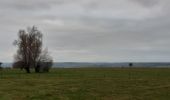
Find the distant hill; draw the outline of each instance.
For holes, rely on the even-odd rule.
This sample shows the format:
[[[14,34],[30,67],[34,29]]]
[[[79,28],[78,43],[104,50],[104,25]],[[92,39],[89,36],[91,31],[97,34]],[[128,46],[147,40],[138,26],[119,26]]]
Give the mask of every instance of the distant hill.
[[[88,63],[82,62],[78,62],[80,63],[74,62],[58,62],[60,63],[55,63],[54,62],[53,67],[70,68],[74,68],[85,67],[129,67],[129,63],[128,62],[120,63],[90,63],[86,62]],[[133,67],[170,67],[170,63],[161,63],[163,62],[154,63],[150,62],[152,63],[142,63],[138,62],[140,63],[133,63]]]
[[[100,63],[96,62],[98,63],[83,62],[55,62],[53,65],[53,67],[58,68],[73,68],[88,67],[129,67],[129,63],[128,62],[118,63]],[[146,62],[148,63],[142,62],[142,63],[140,62],[138,63],[133,63],[133,67],[170,67],[170,63],[166,62],[168,63],[162,62]],[[2,67],[12,67],[12,63],[4,63],[3,62]]]
[[[5,67],[12,67],[12,63],[2,63],[2,65],[0,66]]]

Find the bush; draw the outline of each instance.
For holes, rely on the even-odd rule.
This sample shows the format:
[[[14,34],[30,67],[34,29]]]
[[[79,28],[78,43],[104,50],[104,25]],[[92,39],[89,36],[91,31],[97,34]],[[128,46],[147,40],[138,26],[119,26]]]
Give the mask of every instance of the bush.
[[[39,67],[39,71],[42,72],[49,72],[49,71],[52,66],[52,62],[40,62],[37,66],[38,69]]]

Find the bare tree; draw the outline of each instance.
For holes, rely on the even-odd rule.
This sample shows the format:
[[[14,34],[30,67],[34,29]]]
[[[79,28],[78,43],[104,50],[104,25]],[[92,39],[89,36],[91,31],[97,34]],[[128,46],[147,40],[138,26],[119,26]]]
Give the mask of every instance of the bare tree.
[[[18,40],[16,40],[14,41],[14,45],[18,47],[17,54],[14,56],[15,62],[23,62],[23,66],[27,73],[30,73],[30,62],[28,48],[29,48],[28,43],[28,32],[27,34],[25,30],[20,30],[18,34]]]
[[[37,66],[39,62],[41,57],[40,58],[42,51],[42,39],[43,35],[42,34],[37,28],[33,26],[33,27],[27,29],[27,31],[23,30],[20,30],[18,36],[19,38],[18,39],[14,41],[14,45],[18,47],[17,54],[14,56],[15,62],[20,62],[20,65],[21,63],[24,69],[25,69],[27,73],[30,73],[30,69],[31,67],[35,68],[35,72],[39,72],[40,67],[37,67]]]
[[[48,72],[51,67],[52,67],[53,63],[52,57],[50,56],[47,48],[43,50],[40,56],[37,66],[37,69],[40,73],[40,71],[43,72]],[[41,66],[41,67],[40,68],[40,66]]]

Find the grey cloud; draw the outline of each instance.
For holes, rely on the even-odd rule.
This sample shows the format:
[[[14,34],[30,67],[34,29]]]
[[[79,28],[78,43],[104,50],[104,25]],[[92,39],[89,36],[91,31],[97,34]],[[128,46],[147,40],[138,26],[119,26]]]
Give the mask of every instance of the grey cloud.
[[[12,1],[6,0],[4,1],[0,1],[1,3],[1,8],[8,9],[12,8],[10,9],[15,9],[20,11],[25,10],[34,10],[38,9],[36,10],[41,9],[49,9],[50,7],[55,5],[56,4],[60,5],[61,4],[65,2],[61,0],[47,0],[49,1],[45,0],[35,0],[37,1],[33,0],[25,0],[27,1],[19,0],[14,0]]]
[[[131,0],[138,3],[143,6],[148,7],[152,7],[158,4],[160,0]]]
[[[5,1],[0,1],[0,27],[0,44],[2,49],[0,49],[0,55],[7,56],[2,58],[0,56],[0,61],[11,61],[16,49],[12,45],[13,40],[17,38],[17,33],[19,29],[23,29],[29,26],[34,25],[38,26],[40,30],[44,33],[44,46],[49,48],[50,52],[54,56],[54,61],[113,61],[111,62],[118,61],[166,61],[170,60],[170,42],[169,38],[170,36],[169,32],[170,20],[170,14],[168,10],[169,5],[167,0],[163,1],[153,0],[121,0],[117,1],[113,0],[72,0],[68,1],[64,0],[28,0],[30,1],[16,0],[11,1],[7,0]]]

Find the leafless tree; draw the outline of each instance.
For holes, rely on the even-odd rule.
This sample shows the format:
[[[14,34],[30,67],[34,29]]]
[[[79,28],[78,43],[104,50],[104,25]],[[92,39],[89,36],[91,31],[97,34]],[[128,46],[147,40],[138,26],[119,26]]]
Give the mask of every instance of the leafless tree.
[[[28,45],[28,34],[29,36],[28,32],[27,34],[25,30],[20,30],[18,34],[18,40],[16,40],[14,41],[14,45],[18,47],[17,53],[14,57],[15,61],[15,63],[18,62],[23,62],[23,65],[24,69],[28,72],[26,73],[30,73],[30,62],[28,48],[29,48]]]
[[[37,28],[33,26],[33,27],[27,29],[27,31],[23,30],[20,30],[18,35],[18,39],[14,41],[14,45],[18,47],[17,54],[14,56],[15,62],[20,62],[20,65],[21,63],[24,69],[25,69],[27,73],[30,73],[30,69],[31,67],[35,68],[35,72],[39,72],[40,67],[38,67],[38,64],[40,60],[42,51],[42,39],[43,35],[42,34]]]
[[[47,48],[43,50],[40,56],[40,57],[37,65],[37,69],[39,72],[41,71],[41,72],[48,72],[49,70],[52,67],[53,63],[52,57],[50,56]],[[41,66],[41,67],[40,66]],[[40,68],[39,67],[40,67]]]

